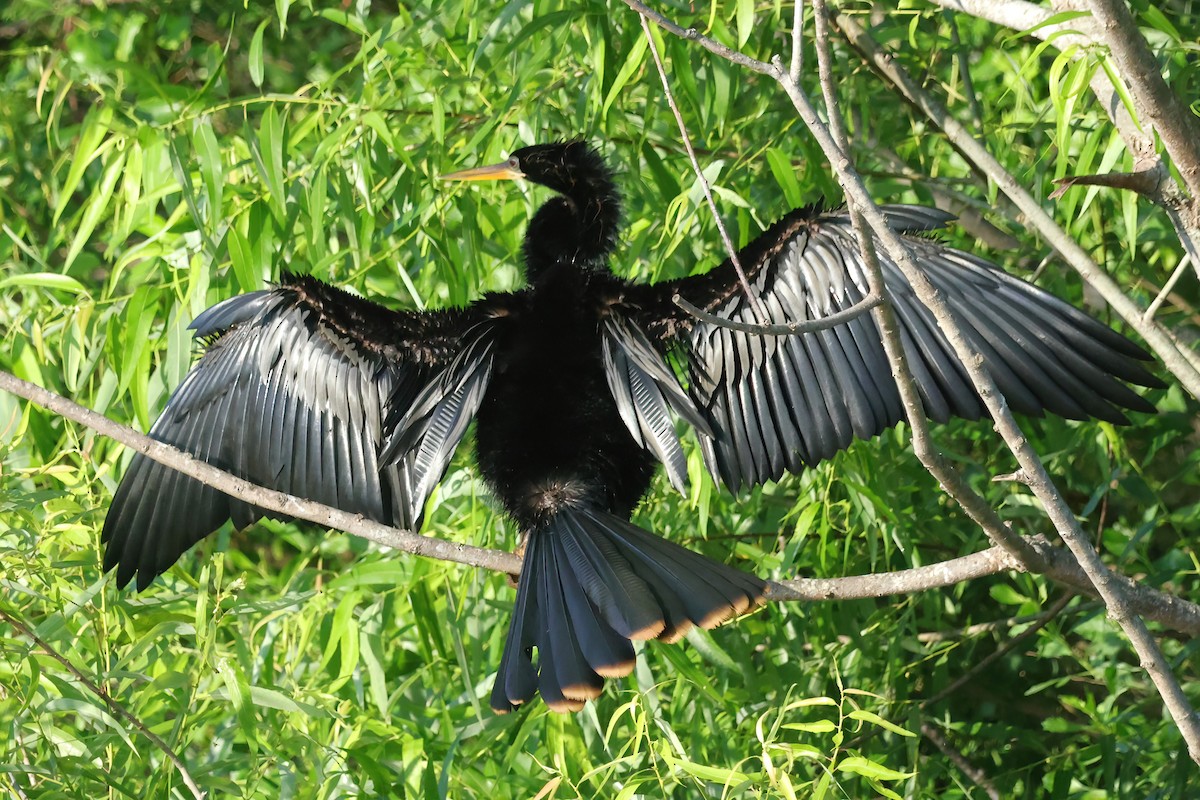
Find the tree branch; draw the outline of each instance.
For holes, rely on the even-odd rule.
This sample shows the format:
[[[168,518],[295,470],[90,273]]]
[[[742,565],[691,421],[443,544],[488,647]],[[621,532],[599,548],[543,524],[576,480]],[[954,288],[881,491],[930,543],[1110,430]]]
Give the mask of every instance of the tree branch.
[[[880,242],[908,279],[918,297],[930,309],[964,367],[994,421],[995,426],[1029,478],[1028,484],[1061,536],[1103,598],[1111,616],[1125,632],[1186,741],[1193,760],[1200,764],[1200,723],[1185,693],[1171,672],[1158,645],[1131,606],[1121,585],[1113,578],[1047,474],[1040,458],[1026,439],[989,372],[984,368],[982,359],[909,252],[872,203],[864,184],[844,159],[838,161],[838,147],[821,124],[801,88],[792,82],[783,70],[777,69],[777,76],[812,133],[833,164],[847,195],[860,205]],[[1082,249],[1061,230],[1062,248],[1073,248],[1090,263]],[[1029,196],[1027,201],[1055,228],[1052,221]],[[1025,194],[1014,178],[1010,186]],[[900,74],[900,68],[892,63],[890,68]],[[1132,304],[1118,291],[1122,301]]]
[[[1133,158],[1135,170],[1146,177],[1135,189],[1166,212],[1185,250],[1193,256],[1193,263],[1200,279],[1200,200],[1194,195],[1190,200],[1170,178],[1170,172],[1158,151],[1152,127],[1143,126],[1132,117],[1105,70],[1095,70],[1090,82],[1091,91],[1111,120]],[[1094,50],[1102,34],[1093,18],[1079,18],[1055,24],[1045,24],[1058,12],[1080,9],[1087,0],[1055,0],[1051,10],[1020,0],[930,0],[940,6],[1019,31],[1031,31],[1029,35],[1052,44],[1061,51],[1078,48],[1076,58]],[[1104,294],[1088,275],[1081,274],[1083,280]],[[1177,347],[1185,358],[1195,364],[1188,349]],[[847,30],[850,41],[854,44],[854,36]],[[1168,331],[1163,331],[1168,338],[1173,338]],[[986,172],[985,165],[976,166]]]
[[[990,800],[1000,800],[1001,796],[996,787],[983,771],[973,765],[959,752],[951,746],[937,729],[927,722],[922,722],[921,727],[921,732],[939,751],[958,767],[969,780],[985,792]]]
[[[1090,20],[1076,19],[1050,24],[1046,23],[1059,11],[1067,10],[1060,1],[1055,3],[1056,8],[1050,9],[1022,0],[929,0],[936,5],[1016,31],[1030,31],[1029,35],[1043,41],[1052,42],[1058,50],[1095,48],[1096,38],[1086,29]],[[1092,77],[1090,88],[1112,120],[1141,169],[1157,169],[1161,162],[1157,154],[1153,135],[1142,128],[1129,114],[1105,71],[1099,69]]]
[[[1134,96],[1139,115],[1148,120],[1158,132],[1165,147],[1193,198],[1200,198],[1200,126],[1163,79],[1160,66],[1140,32],[1124,0],[1090,0],[1090,8],[1101,26],[1105,40]]]
[[[520,557],[503,551],[470,546],[387,527],[324,505],[256,486],[51,392],[0,370],[0,389],[48,409],[240,500],[345,532],[408,553],[516,575],[520,569]],[[771,601],[825,601],[866,598],[921,591],[1025,567],[999,547],[936,564],[888,573],[827,579],[803,578],[771,583],[767,597]],[[1144,586],[1122,576],[1141,614],[1174,630],[1200,636],[1200,606]],[[1093,595],[1095,591],[1072,558],[1038,536],[1025,540],[1047,566],[1046,576]]]
[[[1034,572],[1045,568],[1037,553],[1003,521],[988,502],[968,485],[957,469],[937,448],[910,368],[894,311],[889,304],[874,311],[881,338],[912,432],[914,453],[944,489],[985,531],[993,543],[1003,548],[1018,562]],[[848,138],[842,123],[832,76],[829,43],[828,8],[823,0],[813,0],[816,31],[815,38],[820,83],[831,128],[822,131],[829,139],[828,157],[838,170],[850,169]],[[864,217],[864,203],[877,218],[880,211],[870,197],[853,196],[848,191],[847,199],[871,291],[886,296],[886,286],[871,232]],[[821,125],[810,105],[811,123],[806,118],[806,124]],[[785,86],[798,87],[789,77]]]
[[[1049,243],[1113,308],[1144,340],[1189,393],[1200,400],[1200,373],[1176,347],[1172,339],[1156,321],[1142,321],[1143,312],[1061,227],[1043,210],[1037,200],[960,124],[892,59],[873,40],[855,21],[844,15],[838,15],[836,22],[851,44],[862,53],[875,70],[892,82],[906,97],[943,131],[950,143],[968,156],[1018,207],[1030,222]]]
[[[1067,591],[1057,600],[1038,614],[1031,624],[1020,632],[1006,640],[1001,646],[977,662],[950,684],[922,702],[921,706],[926,707],[934,705],[971,681],[991,664],[998,660],[1057,617],[1076,595],[1074,591]]]
[[[198,481],[259,507],[359,536],[373,542],[412,554],[515,574],[520,572],[520,558],[514,554],[457,543],[394,528],[324,505],[259,486],[219,469],[180,450],[120,424],[47,390],[0,370],[0,389],[24,398],[96,431]]]
[[[795,600],[820,601],[862,599],[914,593],[1014,570],[1025,571],[1020,561],[1000,547],[993,547],[983,551],[937,563],[898,571],[836,578],[803,578],[770,583],[767,598],[773,601]],[[1200,605],[1197,610],[1196,629],[1200,632]]]

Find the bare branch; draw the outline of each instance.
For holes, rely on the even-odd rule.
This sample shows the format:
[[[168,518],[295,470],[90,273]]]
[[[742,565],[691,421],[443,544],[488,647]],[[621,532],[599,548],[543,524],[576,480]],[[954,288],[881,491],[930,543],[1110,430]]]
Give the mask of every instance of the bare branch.
[[[672,301],[679,307],[699,320],[717,327],[725,328],[751,334],[778,336],[804,334],[827,329],[843,324],[863,314],[881,303],[882,299],[880,295],[872,292],[851,307],[822,318],[791,323],[757,325],[724,318],[706,312],[686,300],[677,293],[672,297]]]
[[[111,713],[132,725],[170,760],[178,772],[182,780],[196,800],[203,800],[207,795],[198,786],[181,757],[171,748],[169,744],[151,730],[139,719],[111,697],[106,690],[86,675],[69,660],[28,626],[4,609],[0,609],[0,617],[48,655],[57,661],[89,691],[102,701]]]
[[[804,4],[800,2],[794,2],[791,50],[790,75],[793,80],[799,82],[803,61],[803,12]]]
[[[857,576],[821,579],[813,578],[796,579],[771,583],[767,597],[772,600],[793,600],[816,601],[858,599],[913,593],[946,586],[1012,570],[1025,571],[1020,561],[1000,547],[992,547],[987,550],[933,564],[896,571]],[[1200,631],[1200,612],[1196,620]]]
[[[1066,544],[1103,599],[1111,617],[1122,627],[1185,739],[1193,760],[1200,764],[1200,722],[1145,623],[1136,615],[1122,586],[1104,564],[1048,475],[1039,457],[1027,441],[977,351],[963,335],[960,326],[900,240],[873,205],[861,179],[844,161],[837,162],[837,145],[822,127],[804,93],[779,69],[776,74],[800,114],[835,167],[847,195],[862,205],[864,214],[890,256],[902,270],[922,302],[930,309],[979,393],[1002,436],[1028,478],[1028,484]],[[1075,268],[1096,269],[1080,246],[1062,231],[1013,177],[1002,170],[994,158],[939,107],[940,123],[946,131],[952,122],[977,153],[977,162],[989,161],[998,169],[997,182],[1031,218],[1039,217],[1053,237],[1050,241],[1070,260],[1083,262]],[[874,62],[916,103],[918,86],[891,58],[881,65],[881,60]],[[1133,305],[1111,281],[1114,296],[1132,313]],[[1200,388],[1200,375],[1193,372],[1193,384]],[[926,93],[920,92],[920,100],[932,102]],[[1175,360],[1191,369],[1189,364],[1180,357]]]
[[[1074,591],[1067,591],[1057,600],[1035,617],[1030,625],[1019,633],[1006,640],[1002,645],[979,661],[950,684],[922,702],[922,706],[927,707],[935,704],[971,681],[991,664],[1001,658],[1057,617],[1076,595]]]
[[[670,33],[683,39],[695,42],[714,54],[731,62],[765,75],[774,76],[774,68],[771,64],[751,58],[724,45],[702,34],[694,28],[684,28],[638,0],[623,0],[625,4],[644,18]]]
[[[1186,254],[1191,260],[1199,280],[1200,278],[1200,221],[1193,222],[1190,227],[1179,209],[1174,204],[1168,203],[1162,206],[1170,218],[1180,238],[1181,243],[1184,247]],[[1200,198],[1193,201],[1193,206],[1200,206]],[[1194,354],[1194,350],[1188,349],[1188,355]]]
[[[1185,254],[1162,289],[1145,311],[1144,318],[1149,319],[1153,317],[1161,306],[1170,295],[1176,284],[1186,269],[1190,261],[1192,260],[1190,255]]]
[[[1133,158],[1137,172],[1158,178],[1156,184],[1145,196],[1167,213],[1183,246],[1191,254],[1200,278],[1200,264],[1196,254],[1200,249],[1200,199],[1187,197],[1170,177],[1170,172],[1158,151],[1152,128],[1134,119],[1110,79],[1106,70],[1095,70],[1090,81],[1090,88],[1121,136]],[[1045,24],[1058,12],[1085,8],[1087,0],[1054,0],[1052,10],[1019,0],[931,0],[941,6],[1020,31],[1030,30],[1031,36],[1051,43],[1061,51],[1077,48],[1077,58],[1092,52],[1104,35],[1093,18],[1078,18],[1054,24]],[[1183,349],[1184,356],[1191,360],[1189,351]],[[1172,338],[1169,331],[1164,331],[1168,338]]]
[[[355,535],[376,543],[418,555],[513,574],[520,572],[520,558],[507,552],[469,546],[386,527],[323,505],[259,487],[196,459],[44,389],[0,370],[0,389],[22,397],[138,451],[155,460],[241,500]],[[1027,568],[1000,548],[937,564],[875,575],[822,579],[795,579],[772,584],[767,598],[778,601],[793,600],[817,601],[872,597],[922,591],[1014,569]],[[1120,575],[1139,613],[1172,629],[1193,635],[1200,635],[1200,606],[1139,584]],[[1026,540],[1044,566],[1046,576],[1087,593],[1095,591],[1072,557],[1037,536]]]
[[[515,574],[520,572],[520,558],[510,553],[455,543],[394,528],[324,505],[259,486],[217,468],[169,445],[157,441],[40,387],[0,370],[0,389],[22,397],[130,447],[154,460],[230,495],[262,508],[350,533],[382,545],[413,554]]]
[[[1111,173],[1070,176],[1054,180],[1058,187],[1047,198],[1052,200],[1060,198],[1071,188],[1078,185],[1093,185],[1128,190],[1152,199],[1159,196],[1160,173],[1154,169],[1130,173]]]
[[[776,58],[769,73],[784,88],[800,116],[832,164],[852,206],[858,208],[893,261],[897,264],[922,302],[929,308],[968,374],[995,423],[997,429],[1029,478],[1029,485],[1055,527],[1106,604],[1111,617],[1124,630],[1184,738],[1194,761],[1200,762],[1200,722],[1143,621],[1136,615],[1122,585],[1104,564],[1050,480],[1038,456],[1024,436],[983,361],[909,251],[872,202],[866,187],[817,115],[807,96]],[[972,146],[977,161],[994,164],[997,184],[1040,226],[1052,243],[1080,271],[1100,272],[1077,243],[1064,233],[1016,181],[936,103],[926,110],[945,130],[953,123]],[[915,92],[916,83],[891,60],[879,59],[874,63],[917,105],[934,103],[928,95]],[[1140,323],[1140,313],[1110,280],[1113,298],[1109,302],[1133,325]],[[1200,375],[1175,351],[1176,361],[1190,372],[1190,390],[1200,398]],[[1174,350],[1167,338],[1152,328],[1146,338]],[[1018,549],[1010,534],[999,543]],[[688,37],[703,44],[703,38],[694,32]],[[858,26],[847,19],[842,29]],[[859,28],[858,38],[868,38]]]
[[[985,499],[968,485],[954,465],[944,457],[935,444],[915,381],[910,370],[893,309],[889,303],[875,310],[874,316],[913,436],[914,453],[947,493],[959,503],[973,520],[983,528],[993,543],[1003,547],[1016,561],[1032,571],[1040,571],[1044,566],[1035,550],[1021,537],[1011,530]],[[849,146],[841,121],[830,63],[828,35],[822,36],[820,31],[828,29],[828,10],[823,0],[814,0],[813,4],[819,33],[815,36],[820,81],[829,117],[833,125],[832,131],[820,130],[829,141],[826,154],[839,172],[849,169]],[[882,216],[871,198],[847,192],[847,199],[872,294],[886,295],[884,278],[872,237],[863,217],[865,205],[877,218]],[[804,120],[812,128],[820,125],[814,111],[803,97],[809,117]],[[799,87],[789,79],[784,85],[789,92]]]
[[[1124,0],[1090,0],[1090,8],[1101,26],[1104,36],[1125,80],[1132,90],[1139,115],[1148,120],[1155,128],[1193,198],[1200,198],[1200,126],[1163,79],[1160,66],[1140,32]]]
[[[957,766],[969,780],[985,792],[991,800],[1000,800],[1000,794],[995,786],[982,770],[971,764],[962,754],[952,747],[937,729],[927,722],[923,722],[921,726],[921,732],[937,749]]]

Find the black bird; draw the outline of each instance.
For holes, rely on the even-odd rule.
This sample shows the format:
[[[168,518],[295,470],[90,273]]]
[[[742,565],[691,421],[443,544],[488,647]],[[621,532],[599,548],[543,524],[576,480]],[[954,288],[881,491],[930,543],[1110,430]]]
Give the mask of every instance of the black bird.
[[[168,403],[151,434],[249,480],[406,528],[418,528],[426,501],[471,420],[475,419],[477,465],[501,504],[527,538],[512,621],[490,703],[505,712],[541,693],[554,710],[576,709],[600,693],[604,678],[629,674],[635,658],[631,639],[678,639],[692,624],[708,627],[742,613],[762,600],[765,582],[661,539],[628,522],[660,461],[676,489],[686,486],[686,462],[673,419],[679,416],[694,428],[709,472],[733,491],[798,471],[902,420],[901,401],[870,314],[819,332],[790,336],[755,335],[700,321],[674,304],[674,295],[726,320],[759,323],[728,262],[700,276],[651,285],[635,285],[608,272],[621,211],[612,175],[595,149],[577,141],[522,148],[501,164],[448,175],[461,180],[525,178],[558,193],[533,215],[525,239],[526,289],[489,294],[462,309],[396,312],[304,276],[285,274],[276,288],[231,298],[202,313],[191,325],[207,350]],[[1153,406],[1123,384],[1162,385],[1138,362],[1150,358],[1139,346],[1071,306],[974,256],[916,234],[943,226],[950,215],[919,206],[888,206],[884,212],[946,299],[1014,410],[1127,423],[1119,407],[1151,413]],[[139,590],[228,518],[240,529],[265,513],[138,455],[118,488],[104,526],[105,563],[122,587],[137,575]],[[818,319],[850,307],[869,292],[848,216],[806,208],[790,212],[738,254],[770,322]],[[926,412],[935,420],[982,417],[986,410],[942,333],[894,264],[881,253],[886,281]]]

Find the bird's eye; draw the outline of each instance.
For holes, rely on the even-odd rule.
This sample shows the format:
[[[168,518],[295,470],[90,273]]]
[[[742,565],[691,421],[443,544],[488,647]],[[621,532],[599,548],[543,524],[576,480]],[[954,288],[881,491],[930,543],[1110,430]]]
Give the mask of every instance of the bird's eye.
[[[518,159],[514,155],[508,159],[508,165],[511,169],[516,170],[520,170],[520,164]]]

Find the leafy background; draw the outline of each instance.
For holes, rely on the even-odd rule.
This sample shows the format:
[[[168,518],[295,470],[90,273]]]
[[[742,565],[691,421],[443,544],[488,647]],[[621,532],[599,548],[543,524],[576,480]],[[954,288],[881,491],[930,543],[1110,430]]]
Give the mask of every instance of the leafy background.
[[[211,797],[986,797],[928,735],[939,737],[1008,797],[1183,797],[1198,778],[1160,701],[1102,607],[1032,575],[1008,574],[909,597],[775,606],[677,646],[646,645],[636,672],[577,715],[557,716],[540,705],[499,717],[485,707],[514,592],[502,575],[384,552],[341,534],[270,523],[212,536],[145,593],[117,592],[99,570],[99,525],[128,455],[120,446],[0,394],[0,612],[28,627],[176,750]],[[580,135],[599,145],[618,170],[627,216],[615,271],[641,280],[687,275],[720,260],[719,239],[686,158],[636,16],[620,3],[450,0],[405,3],[69,2],[14,0],[0,16],[0,367],[146,430],[196,353],[185,326],[204,307],[292,268],[402,307],[445,306],[518,285],[521,231],[545,191],[510,186],[463,190],[436,182],[438,173],[499,159],[521,144]],[[985,548],[988,543],[911,455],[903,426],[804,474],[734,499],[704,480],[684,499],[659,481],[636,516],[648,528],[768,577],[849,575],[921,565]],[[1131,168],[1128,154],[1085,88],[1097,58],[1068,59],[1028,38],[915,2],[858,17],[1041,198],[1059,176]],[[1027,432],[1111,564],[1152,584],[1195,598],[1200,477],[1196,403],[1174,388],[1149,394],[1161,411],[1128,427],[1029,419]],[[16,797],[189,797],[170,761],[41,647],[0,620],[0,788]],[[792,206],[841,196],[828,167],[774,83],[664,38],[670,81],[737,244]],[[1006,234],[994,248],[959,227],[946,235],[1075,302],[1088,303],[1078,282],[935,131],[890,92],[839,40],[833,47],[856,158],[878,200],[935,203],[983,213]],[[1180,261],[1179,245],[1160,213],[1126,193],[1080,187],[1046,207],[1144,305]],[[972,481],[1022,533],[1048,532],[1042,513],[1018,486],[989,479],[1016,466],[985,423],[943,426],[939,440]],[[665,12],[759,58],[786,51],[792,7],[732,0],[663,5]],[[424,533],[499,548],[516,544],[461,452],[430,507]],[[1168,0],[1137,9],[1176,93],[1197,97],[1196,19]],[[1200,292],[1186,277],[1162,313],[1181,335],[1195,337]],[[1196,644],[1165,636],[1171,666],[1197,698]],[[971,672],[1059,598],[1067,605],[1017,646]]]

